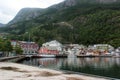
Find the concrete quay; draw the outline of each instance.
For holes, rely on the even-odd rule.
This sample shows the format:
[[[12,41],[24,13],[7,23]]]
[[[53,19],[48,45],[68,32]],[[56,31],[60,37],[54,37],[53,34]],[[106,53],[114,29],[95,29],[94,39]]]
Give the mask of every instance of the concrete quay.
[[[1,62],[14,59],[18,60],[19,59],[25,58],[25,56],[19,55],[21,56],[16,56],[6,57],[2,57],[0,58],[0,62]]]
[[[53,70],[49,69],[45,69],[36,67],[30,66],[19,64],[7,62],[0,62],[0,80],[108,80],[110,79],[100,77],[96,77],[90,76],[79,74],[72,74],[72,73],[70,74],[60,71]]]

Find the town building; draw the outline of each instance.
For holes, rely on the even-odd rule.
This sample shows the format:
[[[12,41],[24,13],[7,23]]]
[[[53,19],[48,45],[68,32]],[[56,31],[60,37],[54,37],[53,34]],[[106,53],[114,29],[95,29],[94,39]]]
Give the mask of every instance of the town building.
[[[19,44],[23,51],[23,54],[36,54],[38,51],[39,47],[37,43],[33,42],[20,41],[19,40]]]
[[[114,50],[114,47],[110,46],[112,45],[106,44],[97,44],[93,46],[95,49],[102,50],[108,50],[109,51]]]
[[[76,55],[79,54],[81,49],[85,49],[86,47],[84,45],[74,44],[65,44],[63,48],[63,52],[67,54],[72,53]]]
[[[114,55],[115,53],[115,56],[120,56],[120,47],[118,47],[115,51]]]
[[[23,54],[36,54],[38,51],[39,47],[37,43],[33,42],[20,41],[16,41],[13,40],[12,39],[11,44],[13,47],[13,48],[17,46],[21,47],[22,51],[23,49]]]
[[[60,54],[62,51],[62,44],[59,42],[55,40],[49,42],[47,42],[43,44],[42,45],[42,46],[39,50],[39,54]]]
[[[110,46],[112,45],[106,44],[96,44],[92,46],[88,46],[88,51],[92,51],[94,55],[111,55],[111,52],[114,51],[114,47]]]
[[[11,40],[11,44],[13,48],[17,46],[18,44],[19,46],[18,41],[15,40]]]

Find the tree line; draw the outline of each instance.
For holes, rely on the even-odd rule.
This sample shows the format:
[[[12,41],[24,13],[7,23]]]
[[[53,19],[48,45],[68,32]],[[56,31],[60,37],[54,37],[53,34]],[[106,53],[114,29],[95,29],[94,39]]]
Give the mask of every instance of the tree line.
[[[7,57],[10,55],[8,54],[15,52],[17,54],[21,54],[22,52],[22,48],[21,50],[20,46],[13,47],[11,44],[11,41],[7,39],[4,39],[0,38],[0,51],[2,54],[2,56]]]

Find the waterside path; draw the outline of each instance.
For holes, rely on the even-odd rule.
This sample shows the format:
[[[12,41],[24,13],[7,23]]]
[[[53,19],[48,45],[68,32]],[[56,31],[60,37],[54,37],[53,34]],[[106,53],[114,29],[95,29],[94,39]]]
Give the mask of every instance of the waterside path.
[[[68,74],[61,71],[58,71],[49,69],[45,69],[36,67],[30,66],[19,64],[7,62],[0,62],[0,80],[110,80],[108,79],[107,79],[99,77],[93,77],[80,74],[81,75],[77,74]]]

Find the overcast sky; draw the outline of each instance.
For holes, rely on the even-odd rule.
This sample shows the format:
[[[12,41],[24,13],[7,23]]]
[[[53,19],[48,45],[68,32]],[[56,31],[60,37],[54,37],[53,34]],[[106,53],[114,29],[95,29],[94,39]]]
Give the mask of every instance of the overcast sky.
[[[14,17],[18,12],[21,8],[29,7],[32,8],[45,8],[54,4],[56,4],[65,0],[0,0],[0,23],[4,23],[5,25],[7,23],[14,18]]]

